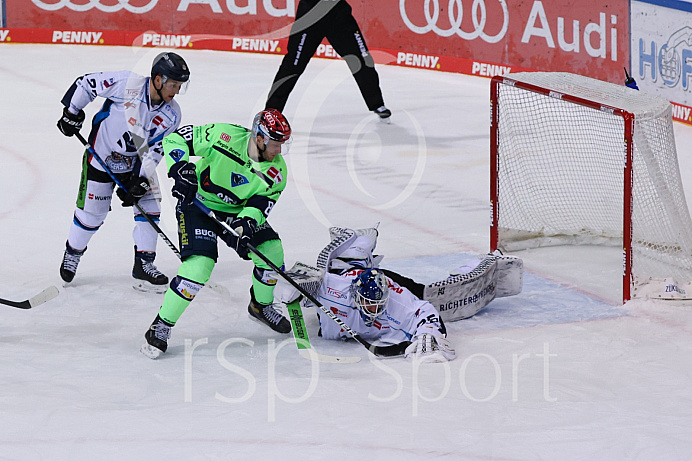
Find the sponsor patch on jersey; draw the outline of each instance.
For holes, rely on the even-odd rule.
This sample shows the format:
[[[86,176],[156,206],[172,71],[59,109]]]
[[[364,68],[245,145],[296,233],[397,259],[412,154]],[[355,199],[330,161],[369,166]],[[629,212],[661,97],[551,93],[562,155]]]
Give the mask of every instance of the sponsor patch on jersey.
[[[225,133],[221,133],[220,138],[222,141],[226,142],[230,142],[231,138],[231,136],[224,132]]]
[[[103,201],[110,200],[112,196],[110,195],[102,196],[94,195],[93,193],[89,193],[88,196],[88,200]]]
[[[153,124],[157,126],[159,126],[164,129],[166,129],[169,127],[167,126],[166,126],[162,117],[157,115],[152,121]]]
[[[396,325],[400,325],[401,323],[400,321],[390,316],[386,310],[385,310],[384,314],[389,322],[392,323]]]
[[[277,184],[283,181],[283,177],[280,171],[276,168],[272,166],[267,171],[267,176],[268,176]]]
[[[330,309],[334,315],[344,317],[348,317],[348,315],[344,312],[341,311],[335,307],[331,307]]]
[[[111,87],[114,83],[114,79],[112,78],[105,80],[102,83],[105,88],[107,88]]]
[[[337,290],[331,287],[327,287],[327,294],[332,297],[339,299],[347,299],[347,295],[343,292],[339,290]]]
[[[356,277],[356,276],[365,271],[362,269],[353,269],[349,271],[346,273],[342,275],[345,277]]]
[[[249,180],[244,176],[238,173],[232,173],[231,176],[231,186],[234,187],[249,183]]]
[[[169,154],[172,159],[176,162],[180,161],[184,155],[185,153],[183,150],[179,149],[173,149]]]

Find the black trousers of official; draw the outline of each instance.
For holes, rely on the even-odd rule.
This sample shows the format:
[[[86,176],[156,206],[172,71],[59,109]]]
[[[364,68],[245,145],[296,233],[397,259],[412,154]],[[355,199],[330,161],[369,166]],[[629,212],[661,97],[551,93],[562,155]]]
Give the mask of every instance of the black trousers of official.
[[[374,61],[369,52],[360,28],[352,14],[351,6],[344,0],[332,1],[301,0],[297,8],[296,19],[292,27],[286,53],[275,77],[266,104],[266,108],[273,108],[283,111],[287,100],[290,94],[322,40],[326,37],[334,49],[347,63],[369,110],[374,110],[384,105],[383,98],[379,83],[379,78],[374,66]]]

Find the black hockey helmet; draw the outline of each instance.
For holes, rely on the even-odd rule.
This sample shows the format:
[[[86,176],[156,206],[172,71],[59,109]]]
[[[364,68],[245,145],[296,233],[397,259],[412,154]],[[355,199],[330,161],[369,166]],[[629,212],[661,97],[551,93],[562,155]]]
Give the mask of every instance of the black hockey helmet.
[[[153,62],[151,72],[152,79],[154,79],[157,75],[181,82],[186,82],[189,80],[190,74],[189,68],[183,58],[178,54],[171,52],[163,52],[156,56]]]

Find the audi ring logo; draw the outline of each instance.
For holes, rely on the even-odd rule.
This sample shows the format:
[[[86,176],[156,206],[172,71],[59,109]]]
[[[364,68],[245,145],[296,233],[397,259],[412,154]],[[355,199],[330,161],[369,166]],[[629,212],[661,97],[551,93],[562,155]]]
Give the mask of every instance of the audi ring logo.
[[[130,5],[130,0],[104,0],[108,3],[115,3],[111,5],[101,3],[101,0],[89,0],[85,3],[75,3],[71,0],[60,0],[51,3],[40,0],[31,0],[35,5],[40,8],[47,11],[55,11],[65,7],[75,11],[81,12],[90,10],[96,8],[103,12],[110,13],[117,12],[123,9],[134,14],[143,14],[152,10],[158,2],[158,0],[150,0],[145,6],[134,6]],[[133,3],[143,3],[141,1]]]
[[[509,23],[509,14],[506,0],[498,0],[503,10],[503,24],[499,33],[492,36],[485,33],[487,16],[485,0],[473,0],[470,12],[474,28],[472,31],[465,31],[461,28],[464,12],[463,0],[449,0],[449,4],[447,9],[450,27],[446,30],[437,26],[440,15],[440,2],[445,0],[425,0],[423,10],[427,24],[422,26],[416,25],[409,19],[406,7],[406,0],[399,0],[399,6],[402,19],[411,31],[418,34],[425,34],[431,31],[442,37],[448,37],[456,34],[463,39],[472,40],[479,37],[488,43],[497,43],[505,37]]]

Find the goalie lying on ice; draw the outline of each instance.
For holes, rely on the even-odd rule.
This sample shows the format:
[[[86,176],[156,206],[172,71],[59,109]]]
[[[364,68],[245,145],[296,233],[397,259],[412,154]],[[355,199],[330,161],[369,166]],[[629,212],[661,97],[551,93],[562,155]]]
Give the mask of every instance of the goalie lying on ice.
[[[376,228],[354,230],[346,228],[332,227],[330,231],[332,241],[319,254],[316,267],[298,263],[287,273],[303,288],[363,338],[369,341],[377,340],[393,344],[409,341],[413,342],[406,351],[406,357],[415,356],[433,361],[454,360],[455,352],[447,340],[444,321],[453,321],[473,316],[497,296],[508,296],[521,292],[522,264],[521,259],[495,254],[486,255],[461,267],[447,279],[427,285],[421,284],[390,270],[379,268],[383,256],[373,256],[378,233]],[[346,339],[351,337],[319,309],[320,334],[326,339]],[[275,303],[289,303],[301,296],[297,289],[280,279],[274,292]]]

